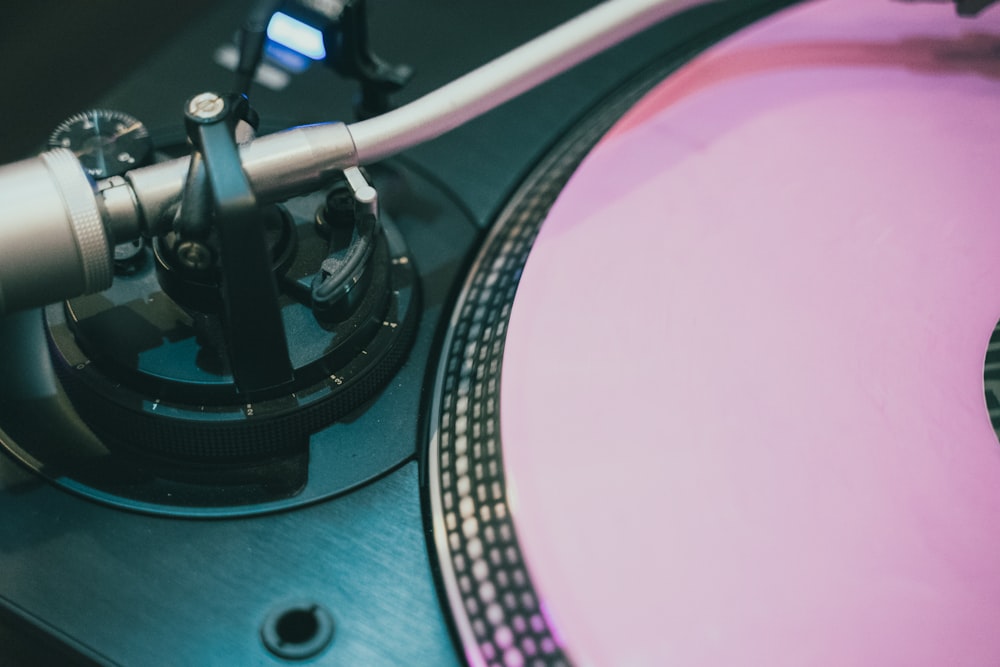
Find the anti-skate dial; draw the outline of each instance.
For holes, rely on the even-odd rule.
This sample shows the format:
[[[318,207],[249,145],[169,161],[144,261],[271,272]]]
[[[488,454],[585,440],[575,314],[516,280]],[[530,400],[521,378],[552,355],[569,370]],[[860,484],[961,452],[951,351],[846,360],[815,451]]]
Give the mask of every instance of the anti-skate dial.
[[[135,167],[141,166],[147,162],[152,151],[152,142],[147,129],[138,119],[119,111],[103,109],[92,109],[71,116],[58,125],[49,137],[48,148],[64,148],[71,149],[92,178],[99,179],[121,174]]]

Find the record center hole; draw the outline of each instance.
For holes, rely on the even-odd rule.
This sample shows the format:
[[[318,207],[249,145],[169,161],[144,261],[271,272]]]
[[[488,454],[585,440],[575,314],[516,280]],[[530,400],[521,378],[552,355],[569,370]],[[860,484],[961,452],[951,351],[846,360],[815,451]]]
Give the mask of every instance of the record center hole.
[[[279,618],[276,625],[277,636],[282,644],[301,644],[313,641],[319,629],[319,622],[315,614],[315,608],[311,609],[296,609],[288,611]]]

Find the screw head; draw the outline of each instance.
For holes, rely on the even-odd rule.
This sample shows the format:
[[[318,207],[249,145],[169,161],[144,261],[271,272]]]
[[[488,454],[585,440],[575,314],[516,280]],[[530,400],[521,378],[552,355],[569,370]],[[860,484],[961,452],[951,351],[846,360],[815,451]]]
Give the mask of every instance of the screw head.
[[[196,270],[206,270],[212,267],[212,253],[210,249],[203,244],[196,241],[182,241],[176,248],[176,254],[178,259],[183,266],[189,269]]]
[[[187,110],[188,115],[198,120],[206,121],[215,119],[222,114],[225,109],[226,105],[225,99],[216,93],[208,92],[204,92],[195,96],[188,101]]]

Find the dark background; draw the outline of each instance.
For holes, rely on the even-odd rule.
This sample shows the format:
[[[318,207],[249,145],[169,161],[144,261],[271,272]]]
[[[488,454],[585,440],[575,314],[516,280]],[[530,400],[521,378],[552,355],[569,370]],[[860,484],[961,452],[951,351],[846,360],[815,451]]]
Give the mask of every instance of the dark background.
[[[182,28],[215,3],[204,0],[33,0],[26,2],[12,0],[5,5],[0,22],[0,99],[3,111],[0,120],[0,164],[30,155],[65,116],[65,109],[82,109],[94,104],[125,75],[140,68],[145,61]]]
[[[202,0],[172,0],[168,2],[144,0],[35,0],[8,3],[0,20],[0,164],[23,158],[35,152],[51,130],[63,119],[67,108],[85,108],[94,104],[124,76],[141,68],[144,61],[213,3]],[[31,628],[0,625],[0,665],[58,663],[65,659],[58,648],[43,640]]]

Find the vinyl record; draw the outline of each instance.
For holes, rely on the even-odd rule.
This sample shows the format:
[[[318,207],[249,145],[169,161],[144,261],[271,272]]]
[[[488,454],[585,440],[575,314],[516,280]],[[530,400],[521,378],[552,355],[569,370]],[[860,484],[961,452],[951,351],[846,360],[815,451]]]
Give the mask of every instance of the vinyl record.
[[[534,239],[505,235],[522,223],[513,205],[465,290],[443,365],[430,465],[438,556],[457,628],[473,665],[568,661],[583,665],[882,665],[1000,665],[1000,446],[989,419],[983,379],[985,353],[1000,313],[1000,229],[995,205],[1000,139],[1000,14],[962,21],[946,6],[866,0],[828,0],[799,6],[741,32],[669,77],[631,109],[575,169]],[[523,273],[501,269],[524,243],[531,247]],[[500,294],[498,312],[493,320],[486,294]]]

